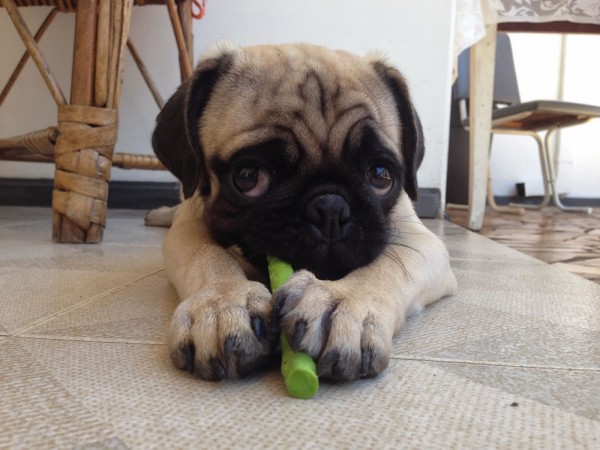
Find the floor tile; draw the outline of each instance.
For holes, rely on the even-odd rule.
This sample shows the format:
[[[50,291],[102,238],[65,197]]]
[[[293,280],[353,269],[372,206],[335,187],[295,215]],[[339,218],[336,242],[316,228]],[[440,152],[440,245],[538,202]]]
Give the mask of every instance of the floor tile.
[[[434,359],[460,361],[477,361],[488,364],[600,369],[600,297],[600,286],[547,265],[464,261],[453,261],[459,287],[456,296],[443,299],[427,307],[418,316],[409,318],[394,342],[392,355],[424,359]]]
[[[93,410],[101,422],[108,423],[122,443],[132,448],[187,448],[198,445],[213,448],[293,448],[298,446],[322,448],[396,448],[407,443],[414,447],[442,448],[463,447],[509,447],[592,446],[600,437],[600,423],[581,415],[539,402],[523,394],[530,380],[515,381],[517,386],[508,391],[481,383],[471,375],[453,373],[441,364],[392,360],[389,370],[377,379],[342,385],[323,384],[318,395],[310,401],[299,401],[288,398],[278,374],[274,371],[258,374],[237,383],[212,383],[200,381],[172,368],[163,345],[132,345],[113,343],[21,339],[23,345],[41,367],[49,371],[86,409]]]
[[[100,272],[111,272],[116,273],[125,272],[145,274],[159,270],[164,266],[160,248],[152,248],[147,246],[129,245],[77,245],[76,247],[62,248],[62,244],[53,244],[61,248],[49,248],[47,253],[39,252],[37,246],[31,246],[27,252],[18,251],[10,256],[0,257],[0,267],[10,267],[64,270],[96,270]],[[18,248],[19,240],[12,243]]]
[[[0,232],[0,240],[2,244],[0,247],[0,265],[8,265],[7,262],[11,261],[19,267],[18,261],[22,263],[26,260],[41,258],[51,258],[68,254],[72,254],[78,251],[75,245],[61,244],[55,244],[51,242],[51,236],[33,238],[27,230],[19,229],[12,230],[2,229]],[[47,223],[42,224],[47,229]]]
[[[596,420],[600,417],[600,372],[587,370],[561,369],[521,368],[475,364],[445,363],[434,362],[431,366],[473,381],[480,384],[512,394],[517,396],[561,409],[570,413]],[[514,408],[521,407],[515,404]]]
[[[451,235],[443,237],[451,259],[462,259],[474,261],[489,261],[496,262],[500,260],[507,262],[516,262],[532,264],[542,264],[542,262],[532,257],[501,244],[499,244],[475,233],[469,232],[463,235]]]
[[[0,448],[41,449],[69,448],[116,437],[111,427],[99,419],[63,386],[62,381],[56,378],[49,372],[13,337],[0,342],[0,359],[2,363],[0,370],[0,420],[2,424],[0,435]]]
[[[452,262],[452,268],[458,273],[465,288],[492,289],[490,290],[504,289],[508,291],[523,292],[527,294],[537,291],[548,293],[559,291],[561,293],[574,293],[573,288],[579,294],[599,300],[600,287],[580,277],[550,265],[526,261],[519,262],[513,261],[505,261],[501,259],[494,261],[480,261],[458,260]]]
[[[118,291],[82,305],[28,330],[24,335],[41,337],[71,339],[158,343],[165,343],[168,325],[173,312],[179,302],[176,292],[168,282],[163,271],[154,275],[139,280]]]
[[[507,365],[515,367],[536,367],[585,369],[596,370],[600,380],[600,332],[580,329],[578,328],[535,323],[530,326],[514,327],[502,333],[489,336],[484,336],[455,345],[449,345],[445,348],[427,353],[427,357],[456,361],[476,361],[488,364]]]
[[[36,213],[27,215],[21,218],[17,215],[22,211],[28,211],[28,208],[15,208],[12,216],[5,210],[12,208],[0,206],[0,239],[7,242],[26,240],[40,245],[44,244],[55,252],[83,247],[79,244],[56,244],[52,242],[52,213],[48,214],[49,208],[34,208]],[[101,246],[109,244],[130,245],[142,245],[160,248],[162,244],[162,239],[166,233],[166,228],[144,226],[144,218],[146,211],[139,210],[109,210],[107,222],[111,224],[105,228],[102,244],[90,244],[82,246],[87,248]],[[5,253],[0,248],[0,257]],[[3,214],[9,216],[7,220],[3,216]]]
[[[139,274],[127,272],[102,272],[95,270],[73,270],[41,269],[32,267],[6,273],[0,276],[0,326],[12,333],[51,317],[92,299],[112,291],[127,283],[140,278]]]
[[[573,326],[565,323],[578,321],[563,317],[564,322],[545,322],[519,312],[513,312],[474,305],[449,297],[427,308],[418,316],[409,318],[394,341],[392,355],[426,359],[435,358],[462,361],[478,361],[489,363],[529,366],[600,368],[600,326],[592,327]],[[590,322],[594,321],[598,322],[598,316],[592,316]]]
[[[166,229],[144,227],[142,211],[110,211],[104,242],[96,245],[67,245],[50,243],[50,209],[0,209],[0,448],[79,448],[83,449],[174,448],[403,448],[597,448],[600,441],[600,286],[446,222],[430,220],[425,223],[447,243],[459,285],[456,296],[440,300],[407,321],[394,342],[389,369],[375,379],[345,384],[322,383],[319,394],[308,402],[289,398],[277,368],[266,369],[238,382],[207,383],[173,367],[165,343],[166,329],[178,300],[163,271],[161,244]],[[560,259],[561,264],[578,264],[593,268],[593,258],[584,261]],[[573,233],[571,224],[562,228],[562,233]],[[533,233],[536,228],[525,223],[524,228]]]
[[[538,260],[513,249],[505,245],[500,244],[479,234],[470,231],[446,221],[428,219],[422,221],[431,231],[443,240],[452,259],[461,259],[491,261],[497,261],[500,259],[507,261],[516,261],[534,263],[541,263]]]
[[[52,211],[50,208],[42,207],[29,207],[7,206],[0,206],[0,228],[17,224],[23,224],[30,223],[34,221],[43,221],[52,220]]]
[[[454,298],[471,304],[509,313],[522,314],[529,317],[531,321],[542,321],[598,330],[600,329],[600,285],[554,267],[546,265],[494,262],[453,261],[453,268],[459,282],[458,294]]]
[[[516,324],[515,315],[463,302],[454,297],[450,297],[441,300],[427,307],[419,314],[409,317],[397,336],[395,337],[391,355],[426,358],[449,347],[465,345],[474,340],[501,334],[527,324],[527,319],[523,317],[516,317],[519,323]]]

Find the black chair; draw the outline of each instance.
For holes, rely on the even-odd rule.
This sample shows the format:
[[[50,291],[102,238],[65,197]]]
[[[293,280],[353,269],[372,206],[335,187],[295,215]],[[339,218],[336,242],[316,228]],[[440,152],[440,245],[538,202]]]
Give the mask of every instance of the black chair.
[[[538,145],[541,170],[544,183],[544,196],[542,202],[536,205],[522,205],[498,206],[493,198],[491,169],[488,173],[487,200],[490,206],[497,211],[522,214],[525,208],[540,209],[546,206],[551,198],[556,206],[564,211],[582,212],[591,213],[593,209],[585,207],[567,207],[561,202],[556,185],[556,177],[549,144],[551,135],[558,129],[583,123],[591,119],[600,117],[600,107],[561,101],[553,101],[539,100],[521,103],[510,40],[506,34],[498,34],[497,40],[492,121],[492,134],[506,134],[530,136],[535,139]],[[470,91],[470,55],[468,50],[460,55],[458,61],[458,78],[453,89],[453,98],[458,101],[461,125],[468,130],[469,123],[468,110]],[[543,141],[539,133],[544,131],[547,132]]]

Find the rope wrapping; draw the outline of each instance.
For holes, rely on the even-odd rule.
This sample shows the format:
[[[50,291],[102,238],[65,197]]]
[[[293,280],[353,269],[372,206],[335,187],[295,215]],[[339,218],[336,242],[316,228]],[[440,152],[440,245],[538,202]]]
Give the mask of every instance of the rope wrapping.
[[[53,205],[55,210],[59,212],[75,223],[86,232],[94,226],[104,228],[112,157],[117,136],[118,117],[117,110],[113,109],[84,106],[64,106],[59,108],[59,132],[55,149],[55,160],[56,168],[54,180]],[[94,242],[86,238],[85,242]]]

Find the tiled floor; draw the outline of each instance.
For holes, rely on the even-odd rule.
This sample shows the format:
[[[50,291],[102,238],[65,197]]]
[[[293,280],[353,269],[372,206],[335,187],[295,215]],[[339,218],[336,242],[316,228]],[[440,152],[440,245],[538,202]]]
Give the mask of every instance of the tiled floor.
[[[487,207],[481,234],[515,249],[548,263],[564,269],[600,284],[600,209],[596,207],[591,215],[579,213],[565,213],[554,207],[548,207],[538,211],[528,211],[523,215],[513,215],[496,212]],[[456,210],[450,210],[449,215],[453,222],[464,227],[468,226],[466,211]]]
[[[305,402],[288,398],[277,370],[266,371],[237,382],[206,383],[173,368],[166,351],[165,330],[177,300],[163,273],[160,245],[164,230],[143,227],[143,212],[111,211],[103,245],[60,245],[50,243],[50,210],[3,207],[0,216],[0,448],[161,448],[540,448],[600,448],[600,286],[448,223],[433,221],[426,222],[447,243],[459,284],[458,295],[438,302],[408,322],[395,341],[390,368],[377,379],[342,385],[324,384],[316,398]]]

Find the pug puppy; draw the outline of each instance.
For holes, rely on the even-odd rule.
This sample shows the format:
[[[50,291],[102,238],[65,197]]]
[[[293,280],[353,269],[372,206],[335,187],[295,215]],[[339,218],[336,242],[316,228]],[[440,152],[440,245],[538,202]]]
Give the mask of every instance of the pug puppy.
[[[172,363],[209,381],[239,377],[262,365],[276,350],[279,332],[284,333],[294,350],[307,352],[315,359],[320,377],[343,381],[375,376],[387,367],[394,334],[399,331],[407,314],[455,291],[456,283],[445,247],[419,220],[410,201],[417,199],[417,170],[424,156],[422,128],[401,73],[376,55],[364,57],[307,44],[244,47],[222,47],[201,59],[192,78],[181,85],[158,116],[152,142],[157,157],[181,181],[183,198],[163,245],[166,273],[181,299],[170,326],[168,341]],[[267,254],[287,261],[297,270],[290,280],[272,296],[267,286]]]

